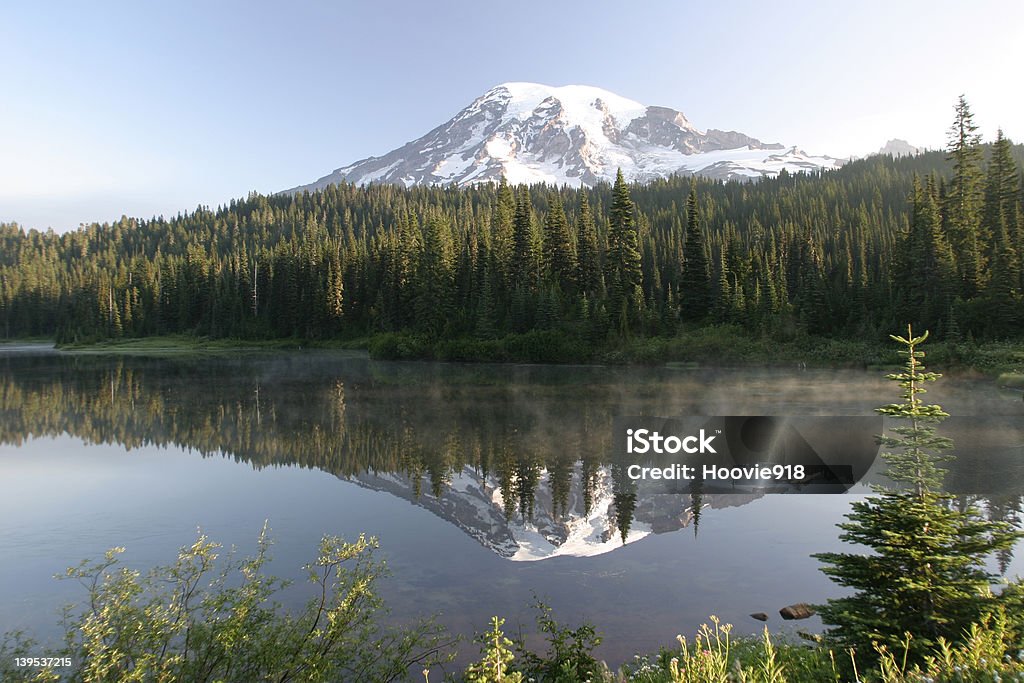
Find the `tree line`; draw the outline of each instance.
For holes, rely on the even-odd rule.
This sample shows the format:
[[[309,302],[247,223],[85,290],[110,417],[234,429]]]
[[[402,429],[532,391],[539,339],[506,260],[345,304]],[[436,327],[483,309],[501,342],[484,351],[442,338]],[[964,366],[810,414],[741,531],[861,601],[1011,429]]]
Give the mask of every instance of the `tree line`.
[[[631,186],[622,179],[590,189],[488,184],[468,188],[335,185],[313,193],[249,196],[213,210],[204,207],[175,217],[93,224],[62,235],[0,224],[0,328],[5,337],[53,335],[66,342],[177,333],[212,337],[330,339],[403,332],[428,340],[460,338],[490,340],[548,329],[593,347],[623,337],[673,336],[685,327],[733,323],[759,333],[793,335],[809,329],[824,335],[885,338],[885,332],[911,321],[941,338],[1004,338],[1018,335],[1024,319],[1022,150],[999,132],[994,142],[983,145],[966,101],[959,99],[947,149],[904,158],[878,156],[851,162],[836,171],[780,175],[749,184],[677,177]]]

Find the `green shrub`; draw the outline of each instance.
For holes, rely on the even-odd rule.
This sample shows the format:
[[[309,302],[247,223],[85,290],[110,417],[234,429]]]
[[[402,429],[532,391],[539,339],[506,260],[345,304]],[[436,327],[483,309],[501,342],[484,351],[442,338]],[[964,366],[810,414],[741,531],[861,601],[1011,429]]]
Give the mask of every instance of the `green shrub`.
[[[476,640],[481,644],[481,659],[468,667],[465,673],[465,680],[471,683],[523,683],[522,673],[510,671],[509,666],[514,659],[514,654],[510,648],[514,644],[504,634],[501,629],[505,621],[495,616],[492,620],[491,630],[478,636]]]
[[[66,646],[49,657],[71,657],[73,667],[62,669],[15,668],[15,655],[40,651],[21,634],[9,634],[0,646],[0,681],[54,681],[66,679],[95,682],[136,681],[240,682],[263,681],[388,681],[404,679],[413,665],[430,664],[445,658],[450,641],[443,630],[428,619],[405,629],[387,629],[378,623],[385,605],[375,592],[375,583],[384,573],[384,565],[373,558],[377,540],[362,536],[350,543],[329,535],[322,538],[316,560],[305,567],[316,596],[297,616],[284,612],[273,597],[289,583],[264,573],[270,542],[264,527],[255,556],[218,562],[218,546],[201,534],[193,545],[182,548],[175,563],[144,574],[118,565],[123,548],[113,548],[98,562],[86,561],[68,570],[64,577],[82,583],[88,593],[85,605],[77,614],[70,608],[66,622]]]
[[[545,635],[547,642],[547,652],[542,655],[530,651],[521,637],[514,644],[522,662],[518,668],[529,680],[554,683],[574,683],[578,681],[599,681],[603,676],[606,668],[593,655],[593,650],[603,641],[592,624],[584,623],[573,629],[561,625],[553,618],[551,608],[540,600],[535,600],[534,607],[538,612],[536,621],[541,633]]]
[[[368,344],[368,350],[371,358],[382,360],[408,360],[430,358],[430,346],[423,340],[412,335],[397,333],[384,333],[371,338]]]

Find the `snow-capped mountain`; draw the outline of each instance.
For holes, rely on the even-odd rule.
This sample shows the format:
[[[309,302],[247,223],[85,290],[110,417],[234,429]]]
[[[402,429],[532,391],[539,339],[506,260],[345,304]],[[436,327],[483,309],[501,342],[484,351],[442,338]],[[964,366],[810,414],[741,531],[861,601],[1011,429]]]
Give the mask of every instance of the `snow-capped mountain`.
[[[577,476],[574,481],[565,510],[556,516],[552,514],[552,494],[547,470],[541,471],[535,495],[534,514],[525,520],[516,509],[507,514],[499,483],[495,477],[485,478],[470,466],[452,474],[449,484],[438,498],[428,494],[417,495],[412,481],[403,474],[361,474],[346,479],[364,488],[385,492],[410,501],[453,524],[495,553],[513,561],[534,561],[560,556],[593,556],[609,552],[652,534],[670,532],[689,526],[694,519],[689,496],[638,491],[637,502],[629,532],[624,542],[615,520],[611,474],[607,467],[598,469],[591,508],[586,509]],[[744,505],[764,496],[759,493],[745,494],[705,494],[702,508],[722,508]]]
[[[596,87],[574,85],[558,87],[529,83],[506,83],[492,88],[447,122],[419,138],[383,156],[364,159],[338,169],[311,184],[294,188],[288,192],[319,189],[333,183],[449,184],[465,185],[498,180],[503,176],[511,183],[547,183],[591,186],[600,181],[613,181],[619,167],[630,181],[643,181],[678,174],[693,174],[722,179],[747,179],[776,175],[784,169],[790,172],[836,168],[843,160],[822,156],[811,156],[797,148],[765,143],[741,133],[711,129],[700,131],[679,111],[662,106],[647,106]]]

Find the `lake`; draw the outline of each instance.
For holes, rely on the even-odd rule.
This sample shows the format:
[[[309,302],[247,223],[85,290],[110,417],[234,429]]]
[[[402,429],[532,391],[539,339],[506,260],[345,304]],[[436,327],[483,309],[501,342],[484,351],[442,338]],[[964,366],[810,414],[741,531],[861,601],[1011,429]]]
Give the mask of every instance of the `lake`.
[[[357,353],[319,351],[215,356],[119,357],[0,346],[0,595],[0,631],[22,629],[44,640],[56,638],[60,606],[83,598],[82,587],[50,577],[113,546],[125,546],[124,563],[141,568],[169,562],[200,530],[224,545],[251,552],[265,520],[271,528],[274,573],[298,579],[324,533],[353,539],[361,532],[378,538],[392,575],[379,586],[397,623],[433,613],[456,634],[483,630],[491,615],[504,616],[508,632],[533,629],[533,595],[550,605],[563,625],[590,620],[606,638],[597,653],[614,665],[691,633],[713,613],[745,634],[761,630],[751,612],[767,612],[772,631],[820,630],[819,621],[782,622],[777,610],[793,602],[820,602],[839,593],[809,554],[843,549],[835,526],[867,486],[842,495],[708,494],[701,499],[638,488],[625,515],[620,483],[608,463],[614,417],[626,415],[871,415],[873,407],[898,400],[898,387],[875,370],[729,369],[495,365],[377,362]],[[1024,486],[1024,407],[1020,393],[998,389],[989,378],[948,377],[929,387],[928,398],[959,418],[958,459],[950,464],[949,488],[996,518],[1018,520]],[[1021,558],[1006,555],[991,562],[1009,575],[1024,573]],[[999,437],[980,446],[970,429]],[[301,586],[288,594],[294,602],[306,597]],[[477,646],[462,644],[463,662]]]

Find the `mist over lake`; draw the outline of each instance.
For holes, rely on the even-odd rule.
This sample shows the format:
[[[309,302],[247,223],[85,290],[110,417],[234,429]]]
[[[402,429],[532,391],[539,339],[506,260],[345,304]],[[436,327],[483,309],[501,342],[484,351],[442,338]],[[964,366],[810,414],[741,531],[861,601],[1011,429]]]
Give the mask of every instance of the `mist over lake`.
[[[760,630],[750,612],[767,612],[772,630],[786,630],[777,609],[795,602],[821,602],[838,592],[809,554],[841,549],[835,526],[866,487],[841,495],[708,494],[696,503],[690,495],[653,493],[640,486],[630,500],[608,459],[616,415],[866,415],[893,398],[892,383],[876,370],[617,368],[593,366],[475,365],[370,361],[364,354],[333,351],[150,358],[61,353],[30,346],[0,350],[0,586],[0,625],[52,639],[61,605],[83,598],[81,586],[50,577],[113,546],[126,546],[125,564],[141,568],[172,561],[176,547],[195,541],[197,527],[224,546],[251,552],[265,520],[271,528],[274,573],[299,580],[322,534],[377,536],[392,574],[381,586],[396,622],[432,613],[455,632],[470,635],[496,613],[531,632],[533,595],[547,602],[562,622],[592,621],[607,638],[598,653],[614,664],[689,632],[714,613],[746,634]],[[1021,393],[998,389],[991,379],[953,376],[934,384],[928,398],[956,416],[983,416],[1001,428],[1004,450],[959,448],[946,484],[996,518],[1016,520],[1024,488],[1019,464]],[[1024,572],[1021,559],[1009,555],[992,560],[1010,576]],[[297,584],[284,595],[296,604],[308,597],[307,587]],[[800,623],[800,629],[821,629],[814,618]]]

